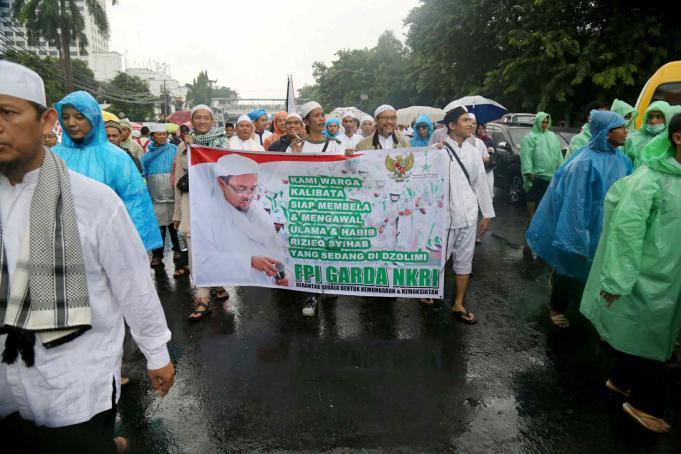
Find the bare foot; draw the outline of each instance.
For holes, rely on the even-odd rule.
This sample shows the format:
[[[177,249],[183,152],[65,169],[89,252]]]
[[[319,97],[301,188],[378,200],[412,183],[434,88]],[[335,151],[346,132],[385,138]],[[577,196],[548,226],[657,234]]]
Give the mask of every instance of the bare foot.
[[[421,297],[420,302],[425,305],[430,305],[434,304],[434,300],[431,298],[422,298]]]
[[[129,448],[129,444],[127,439],[123,437],[115,437],[113,440],[116,446],[117,453],[120,454],[125,454],[128,452]]]
[[[561,329],[565,329],[570,327],[570,323],[568,319],[565,315],[552,310],[549,317],[552,324],[556,327]]]

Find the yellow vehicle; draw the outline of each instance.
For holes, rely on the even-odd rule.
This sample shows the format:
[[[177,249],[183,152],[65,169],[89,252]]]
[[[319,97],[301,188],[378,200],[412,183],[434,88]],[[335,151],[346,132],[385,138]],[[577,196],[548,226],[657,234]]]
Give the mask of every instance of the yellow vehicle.
[[[636,104],[636,109],[639,113],[636,119],[636,127],[640,128],[644,112],[652,101],[663,100],[672,105],[681,105],[681,61],[675,61],[666,64],[659,68],[652,77],[648,80],[640,94]]]

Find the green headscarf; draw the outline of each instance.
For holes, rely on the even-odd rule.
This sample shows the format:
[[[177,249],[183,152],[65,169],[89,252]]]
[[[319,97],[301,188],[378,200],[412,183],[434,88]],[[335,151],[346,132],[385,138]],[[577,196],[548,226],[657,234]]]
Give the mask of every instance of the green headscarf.
[[[670,118],[668,112],[670,105],[664,101],[655,101],[649,105],[644,114],[642,120],[642,125],[640,129],[628,136],[624,148],[624,153],[637,165],[644,147],[657,136],[665,134]],[[665,118],[663,125],[657,132],[653,131],[651,126],[647,124],[648,115],[654,111],[661,111]]]
[[[624,119],[629,114],[631,114],[631,117],[628,121],[627,126],[628,132],[632,133],[636,131],[635,124],[635,120],[638,115],[638,111],[634,107],[623,101],[615,98],[611,107],[610,111],[620,114]]]

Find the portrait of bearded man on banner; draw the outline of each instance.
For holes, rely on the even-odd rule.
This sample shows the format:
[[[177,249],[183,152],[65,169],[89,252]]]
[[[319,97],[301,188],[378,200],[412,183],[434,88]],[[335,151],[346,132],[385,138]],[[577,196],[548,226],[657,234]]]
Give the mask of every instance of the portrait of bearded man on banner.
[[[208,226],[213,233],[199,249],[203,252],[195,260],[202,263],[202,279],[218,282],[227,275],[231,280],[245,284],[289,286],[289,275],[284,266],[286,247],[276,229],[274,220],[262,205],[259,199],[259,165],[253,160],[235,153],[220,157],[214,168],[213,201],[216,213],[208,220],[212,225]]]

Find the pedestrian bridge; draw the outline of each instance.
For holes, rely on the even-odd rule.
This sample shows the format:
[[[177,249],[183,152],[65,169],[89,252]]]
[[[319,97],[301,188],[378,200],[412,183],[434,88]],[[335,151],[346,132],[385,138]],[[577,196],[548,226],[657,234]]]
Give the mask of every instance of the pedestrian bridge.
[[[211,107],[215,114],[216,119],[222,119],[222,124],[229,122],[235,122],[238,117],[259,108],[263,108],[269,113],[277,112],[286,110],[286,98],[211,98]]]

